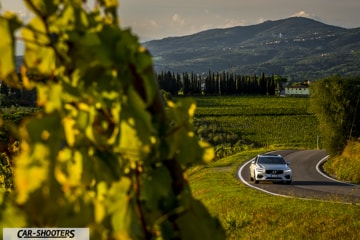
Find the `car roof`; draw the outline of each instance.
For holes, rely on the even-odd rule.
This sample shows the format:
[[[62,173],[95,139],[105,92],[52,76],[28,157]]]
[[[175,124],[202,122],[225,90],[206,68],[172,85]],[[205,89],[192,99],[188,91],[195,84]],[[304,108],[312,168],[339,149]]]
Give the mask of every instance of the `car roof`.
[[[279,154],[259,154],[258,157],[283,157]]]

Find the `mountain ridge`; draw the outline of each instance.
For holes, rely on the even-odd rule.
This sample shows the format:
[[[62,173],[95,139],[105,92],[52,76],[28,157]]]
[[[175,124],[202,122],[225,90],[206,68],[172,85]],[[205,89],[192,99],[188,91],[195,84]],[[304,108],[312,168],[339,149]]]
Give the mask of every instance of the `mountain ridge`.
[[[231,71],[244,74],[261,74],[261,73],[282,75],[292,80],[310,80],[336,74],[343,75],[360,75],[360,28],[345,28],[326,24],[312,19],[300,17],[292,17],[287,19],[271,20],[259,24],[219,29],[210,29],[189,35],[177,37],[169,37],[157,40],[148,41],[143,43],[153,57],[155,71],[193,72],[202,73],[210,70],[215,72],[224,71]]]

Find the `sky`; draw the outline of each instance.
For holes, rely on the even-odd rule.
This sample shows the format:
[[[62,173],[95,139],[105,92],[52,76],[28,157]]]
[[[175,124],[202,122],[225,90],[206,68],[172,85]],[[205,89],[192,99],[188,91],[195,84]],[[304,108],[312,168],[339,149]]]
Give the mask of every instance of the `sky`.
[[[121,27],[127,28],[130,27],[135,35],[139,37],[141,41],[146,41],[168,37],[188,35],[209,29],[251,25],[260,23],[269,20],[275,20],[287,18],[293,16],[301,16],[311,18],[332,25],[349,28],[360,27],[360,0],[251,0],[146,0],[119,0],[120,5],[119,10],[120,21]],[[22,18],[27,18],[29,14],[24,5],[22,0],[0,0],[2,7],[1,11],[10,10],[19,13]],[[93,6],[94,0],[88,0],[88,5]]]

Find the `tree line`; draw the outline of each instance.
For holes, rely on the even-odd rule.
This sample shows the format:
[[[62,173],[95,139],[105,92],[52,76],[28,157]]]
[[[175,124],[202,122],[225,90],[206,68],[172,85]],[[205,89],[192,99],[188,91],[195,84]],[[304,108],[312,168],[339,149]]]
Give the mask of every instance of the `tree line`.
[[[265,75],[263,72],[260,76],[254,75],[243,75],[231,72],[211,72],[210,69],[208,73],[199,74],[192,72],[175,73],[170,71],[166,72],[155,73],[155,76],[161,89],[173,95],[226,95],[241,94],[274,95],[278,95],[282,88],[282,83],[288,79],[275,75]],[[5,107],[14,106],[36,106],[36,91],[9,87],[5,82],[0,82],[0,105]],[[19,78],[21,82],[21,77],[19,73]]]
[[[0,106],[4,107],[19,106],[35,106],[36,104],[36,89],[28,90],[24,88],[17,88],[8,86],[5,81],[0,81]],[[18,74],[18,78],[19,78],[21,83],[21,76],[22,75]]]
[[[161,89],[174,95],[184,94],[185,95],[221,95],[244,94],[274,95],[278,95],[282,87],[282,83],[286,82],[286,78],[274,75],[266,76],[263,72],[260,76],[254,75],[243,75],[231,72],[211,72],[210,69],[208,73],[198,74],[191,72],[176,73],[168,71],[167,72],[163,71],[155,74]]]
[[[360,126],[359,122],[360,118],[360,77],[348,77],[332,76],[316,81],[311,86],[311,94],[310,101],[312,111],[318,119],[320,132],[321,132],[325,147],[328,153],[332,155],[339,155],[348,143],[351,140],[359,141],[360,137]]]

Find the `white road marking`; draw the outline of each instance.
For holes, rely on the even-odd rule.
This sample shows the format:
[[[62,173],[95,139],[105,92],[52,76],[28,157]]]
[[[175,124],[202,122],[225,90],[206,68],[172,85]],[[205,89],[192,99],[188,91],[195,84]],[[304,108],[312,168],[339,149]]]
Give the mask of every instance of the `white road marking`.
[[[324,173],[320,170],[320,167],[323,163],[324,162],[328,159],[329,155],[326,156],[317,163],[316,168],[317,172],[323,176],[324,177],[330,180],[340,183],[346,184],[352,186],[356,186],[356,184],[352,184],[347,182],[342,181],[332,178]]]

